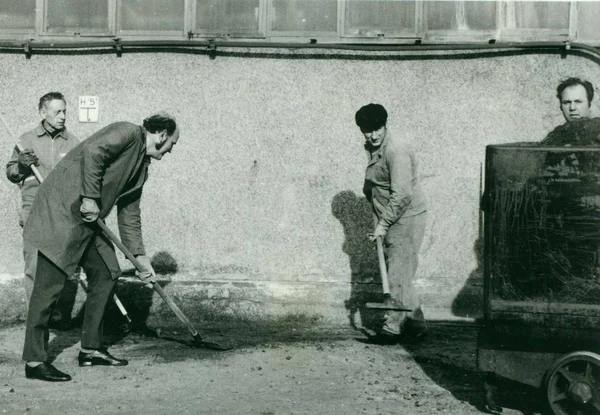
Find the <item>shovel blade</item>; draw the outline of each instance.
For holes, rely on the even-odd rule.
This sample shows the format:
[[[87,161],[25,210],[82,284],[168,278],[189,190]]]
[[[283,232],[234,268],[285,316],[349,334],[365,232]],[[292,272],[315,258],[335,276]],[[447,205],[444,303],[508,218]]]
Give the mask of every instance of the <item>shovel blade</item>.
[[[199,348],[205,348],[213,350],[221,351],[225,351],[234,348],[230,346],[225,346],[215,342],[205,341],[201,338],[199,334],[197,334],[193,336],[194,340],[193,342],[193,346]]]
[[[413,311],[413,310],[402,304],[392,301],[387,301],[383,303],[372,302],[368,302],[364,305],[370,309],[380,310],[401,311]]]

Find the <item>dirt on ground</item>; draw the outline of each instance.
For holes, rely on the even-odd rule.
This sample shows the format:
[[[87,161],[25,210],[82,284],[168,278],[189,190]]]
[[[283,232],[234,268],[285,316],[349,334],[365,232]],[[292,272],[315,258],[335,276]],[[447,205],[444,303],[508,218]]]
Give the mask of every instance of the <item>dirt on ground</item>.
[[[20,359],[25,325],[18,325],[0,329],[0,414],[248,414],[269,415],[294,414],[483,414],[482,376],[476,370],[476,344],[477,328],[473,325],[441,323],[432,324],[428,335],[420,342],[392,345],[369,344],[366,336],[354,330],[326,327],[282,328],[258,329],[250,324],[196,325],[205,339],[235,347],[227,352],[192,347],[190,333],[174,322],[159,329],[136,328],[128,334],[114,333],[108,335],[111,354],[129,359],[129,366],[80,368],[77,364],[80,329],[51,333],[50,353],[56,367],[72,375],[71,382],[52,383],[24,378],[24,364]],[[539,412],[530,392],[512,384],[500,393],[505,414],[533,414]]]

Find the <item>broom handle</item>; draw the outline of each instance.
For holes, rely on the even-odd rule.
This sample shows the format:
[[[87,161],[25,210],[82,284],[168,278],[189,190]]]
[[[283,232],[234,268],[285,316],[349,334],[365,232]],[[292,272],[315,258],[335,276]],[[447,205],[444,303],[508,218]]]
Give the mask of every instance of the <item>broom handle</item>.
[[[35,165],[31,164],[30,167],[34,175],[40,184],[43,182],[43,178],[41,174]],[[24,151],[24,149],[21,144],[17,141],[16,146],[18,150],[20,153]]]

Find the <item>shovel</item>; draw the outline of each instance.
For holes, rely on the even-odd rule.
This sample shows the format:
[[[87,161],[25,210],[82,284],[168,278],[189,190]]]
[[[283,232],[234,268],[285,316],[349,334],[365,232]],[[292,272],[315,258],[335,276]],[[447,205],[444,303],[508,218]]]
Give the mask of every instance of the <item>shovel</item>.
[[[382,237],[380,236],[376,239],[378,258],[381,278],[384,297],[384,301],[382,303],[374,302],[367,302],[366,307],[370,309],[401,311],[413,311],[404,305],[398,302],[391,297],[388,277],[383,248]]]
[[[226,347],[214,342],[204,341],[189,320],[170,297],[157,282],[152,282],[152,287],[168,305],[177,317],[187,328],[191,334],[194,340],[192,345],[196,347],[205,348],[216,350],[228,350],[232,347]],[[122,243],[99,217],[96,222],[100,228],[105,234],[122,252],[125,256],[135,267],[140,273],[147,271],[142,265],[126,247]]]

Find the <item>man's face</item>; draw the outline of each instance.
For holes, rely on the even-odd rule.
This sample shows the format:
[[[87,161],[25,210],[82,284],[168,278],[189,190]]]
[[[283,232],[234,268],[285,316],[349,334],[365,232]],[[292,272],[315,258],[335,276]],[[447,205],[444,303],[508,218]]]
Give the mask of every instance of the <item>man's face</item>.
[[[581,85],[573,85],[564,89],[561,95],[561,110],[566,120],[570,122],[571,121],[590,117],[590,104],[588,100],[585,88]]]
[[[361,129],[362,132],[367,142],[373,147],[379,147],[383,142],[386,136],[387,131],[386,126],[383,126],[377,130],[370,132],[366,132]]]
[[[66,103],[60,99],[56,99],[49,102],[41,109],[40,113],[47,126],[50,130],[55,131],[63,130],[65,128],[66,114]]]
[[[157,160],[161,160],[164,154],[170,153],[173,147],[177,143],[179,136],[179,130],[177,127],[172,136],[168,136],[166,130],[147,138],[147,155]]]

